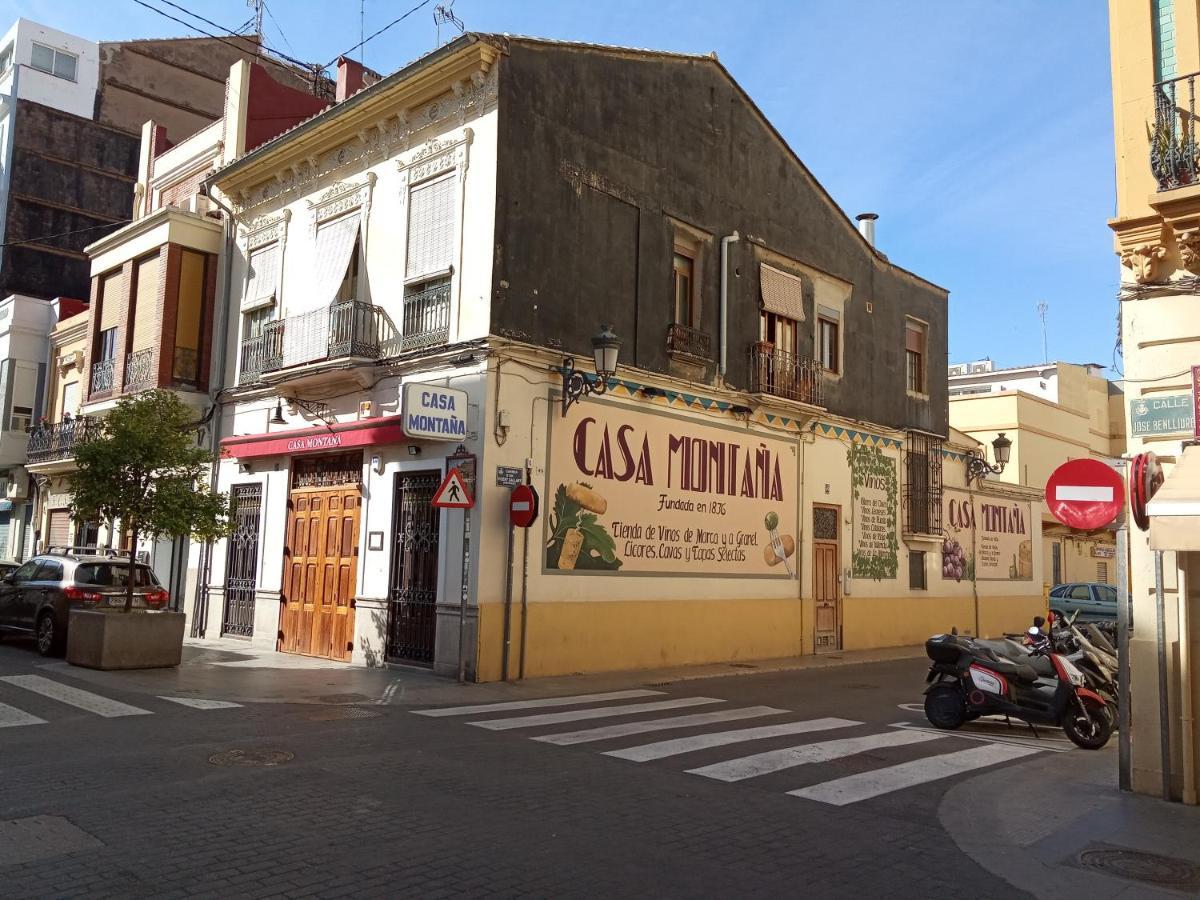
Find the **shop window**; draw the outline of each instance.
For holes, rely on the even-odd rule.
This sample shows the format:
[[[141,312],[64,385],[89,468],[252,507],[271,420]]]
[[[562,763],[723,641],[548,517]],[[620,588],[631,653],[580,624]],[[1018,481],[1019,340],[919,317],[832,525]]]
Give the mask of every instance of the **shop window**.
[[[909,587],[913,590],[927,590],[926,571],[926,553],[922,551],[909,551]]]
[[[916,534],[942,534],[942,439],[921,432],[909,431],[904,470],[904,528],[906,532]]]

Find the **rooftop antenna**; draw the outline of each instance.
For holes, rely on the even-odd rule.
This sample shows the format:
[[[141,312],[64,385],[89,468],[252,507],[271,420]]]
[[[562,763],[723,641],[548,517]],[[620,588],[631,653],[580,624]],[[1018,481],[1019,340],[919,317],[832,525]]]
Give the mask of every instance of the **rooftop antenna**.
[[[254,33],[261,38],[263,34],[263,17],[265,4],[265,0],[247,0],[247,6],[254,10],[253,22],[254,24]]]
[[[455,0],[450,0],[449,5],[436,5],[433,16],[437,30],[437,46],[441,46],[440,32],[442,24],[448,24],[456,28],[459,34],[465,33],[465,23],[454,14],[452,10]]]
[[[360,0],[360,41],[359,48],[360,56],[359,63],[365,67],[365,42],[364,35],[365,13],[365,0]]]
[[[1041,322],[1043,349],[1044,364],[1049,364],[1048,353],[1046,319],[1046,314],[1048,310],[1048,304],[1044,301],[1040,301],[1037,306],[1037,309]]]

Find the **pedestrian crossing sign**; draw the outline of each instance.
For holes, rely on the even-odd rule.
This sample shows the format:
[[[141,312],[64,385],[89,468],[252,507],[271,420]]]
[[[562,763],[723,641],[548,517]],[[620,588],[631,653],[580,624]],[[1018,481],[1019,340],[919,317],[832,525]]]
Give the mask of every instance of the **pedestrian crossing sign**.
[[[466,509],[473,508],[474,500],[459,469],[455,467],[449,470],[435,494],[431,502],[434,507],[441,508]]]

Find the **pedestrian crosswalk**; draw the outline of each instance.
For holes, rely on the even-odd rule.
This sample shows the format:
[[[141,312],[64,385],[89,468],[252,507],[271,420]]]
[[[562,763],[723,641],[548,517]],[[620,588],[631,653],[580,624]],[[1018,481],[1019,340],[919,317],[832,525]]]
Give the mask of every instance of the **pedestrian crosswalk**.
[[[756,779],[778,785],[784,779],[795,779],[781,793],[834,806],[844,806],[1026,757],[1043,749],[1023,743],[990,740],[964,750],[955,733],[895,724],[876,729],[861,721],[836,717],[800,718],[792,711],[770,706],[716,707],[726,701],[708,696],[670,697],[659,691],[635,690],[413,710],[416,715],[434,718],[458,718],[466,724],[491,731],[518,731],[536,742],[557,746],[594,745],[599,754],[634,763],[681,759],[685,773],[731,784]],[[687,733],[633,744],[627,738],[672,731]],[[601,719],[620,720],[571,730],[560,730],[563,725]],[[737,728],[726,726],[755,719],[776,721]],[[711,707],[698,712],[686,712],[692,707]],[[815,777],[823,779],[797,787]]]
[[[105,719],[154,715],[154,710],[130,704],[41,675],[28,674],[0,676],[0,696],[11,702],[0,702],[0,728],[50,724],[56,713],[73,709]],[[236,708],[241,704],[228,701],[188,697],[161,696],[156,699],[198,710],[210,710]],[[35,704],[36,714],[20,707],[15,703]]]

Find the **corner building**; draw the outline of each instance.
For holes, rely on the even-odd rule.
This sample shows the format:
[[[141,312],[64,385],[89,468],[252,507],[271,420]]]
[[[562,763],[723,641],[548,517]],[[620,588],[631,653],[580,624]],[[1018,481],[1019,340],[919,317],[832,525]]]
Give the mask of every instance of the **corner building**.
[[[966,480],[966,457],[981,445],[947,428],[946,291],[888,261],[839,209],[716,58],[469,33],[341,102],[213,174],[209,188],[234,210],[239,229],[229,294],[226,384],[219,486],[239,499],[238,533],[213,548],[193,605],[193,631],[366,665],[412,662],[455,673],[461,627],[467,676],[480,680],[746,659],[916,643],[947,629],[992,634],[1018,628],[1042,608],[1040,519],[1035,489]],[[476,457],[475,506],[470,512],[433,509],[429,500],[461,451]],[[621,339],[617,374],[570,404],[562,399],[572,371],[594,388],[593,338],[605,324]],[[541,515],[530,529],[509,529],[512,481],[528,481],[541,496]]]

